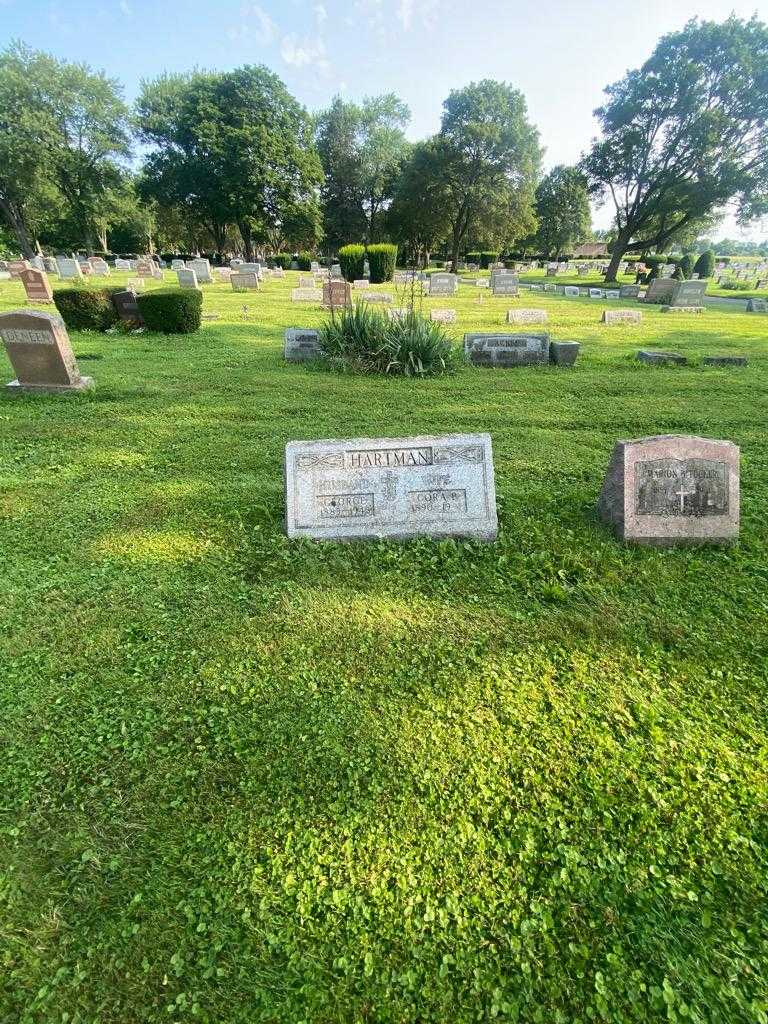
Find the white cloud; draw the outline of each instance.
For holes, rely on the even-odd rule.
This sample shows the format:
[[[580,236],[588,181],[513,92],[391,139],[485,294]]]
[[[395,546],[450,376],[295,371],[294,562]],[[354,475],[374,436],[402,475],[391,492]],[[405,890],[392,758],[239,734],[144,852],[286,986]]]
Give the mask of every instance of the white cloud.
[[[326,8],[323,3],[318,3],[313,7],[316,19],[319,25],[321,25],[326,21],[328,16]]]
[[[131,16],[133,12],[131,7],[127,0],[119,0],[119,8],[122,14],[126,16]]]
[[[281,45],[281,56],[285,63],[298,68],[310,66],[317,70],[322,75],[326,75],[330,69],[330,63],[327,58],[325,45],[322,39],[307,39],[299,40],[295,35],[291,34],[283,37]]]
[[[418,16],[424,27],[431,27],[434,21],[433,17],[438,5],[438,0],[399,0],[396,15],[404,31],[408,31],[413,25],[414,17]]]
[[[397,15],[398,19],[401,23],[405,31],[409,30],[411,25],[413,13],[413,0],[400,0]]]
[[[241,5],[240,12],[240,26],[231,28],[228,32],[229,38],[234,40],[241,39],[259,46],[266,46],[273,42],[277,34],[277,26],[270,16],[257,2],[246,2]]]

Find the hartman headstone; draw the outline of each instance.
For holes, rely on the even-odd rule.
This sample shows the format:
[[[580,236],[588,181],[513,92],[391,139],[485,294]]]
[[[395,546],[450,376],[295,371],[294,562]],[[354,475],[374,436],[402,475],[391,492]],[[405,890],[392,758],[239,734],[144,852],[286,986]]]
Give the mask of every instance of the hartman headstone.
[[[285,331],[284,338],[284,357],[287,362],[303,362],[319,358],[322,354],[318,330],[299,328],[290,328]]]
[[[17,378],[6,386],[11,393],[27,392],[36,393],[63,393],[83,391],[93,386],[92,378],[81,376],[62,317],[38,311],[19,310],[0,314],[0,334]]]
[[[616,442],[598,504],[598,513],[602,521],[612,525],[622,540],[658,546],[705,543],[724,543],[737,539],[739,531],[739,449],[733,442],[690,436],[663,435]]]
[[[466,358],[474,365],[498,368],[507,368],[528,365],[546,364],[549,360],[549,333],[469,333],[464,335],[464,349]]]
[[[488,434],[457,434],[438,436],[288,442],[285,454],[286,530],[290,538],[306,537],[320,540],[407,539],[419,536],[442,537],[462,536],[487,541],[496,540],[497,521],[491,439]]]
[[[47,304],[53,302],[53,295],[50,283],[45,272],[31,267],[22,271],[20,276],[26,292],[27,300],[31,303],[40,303]]]

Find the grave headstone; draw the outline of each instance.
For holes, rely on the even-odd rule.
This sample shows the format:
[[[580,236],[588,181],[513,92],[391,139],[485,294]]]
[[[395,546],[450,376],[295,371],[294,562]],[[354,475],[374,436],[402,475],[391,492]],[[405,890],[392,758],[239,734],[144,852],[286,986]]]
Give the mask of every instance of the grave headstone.
[[[322,298],[323,305],[330,308],[339,308],[351,306],[352,302],[350,282],[342,280],[328,280],[323,286],[320,293]]]
[[[700,314],[704,312],[704,306],[662,306],[661,312],[665,313],[682,314]]]
[[[491,280],[492,294],[495,296],[517,296],[519,293],[519,281],[516,275],[509,273],[495,275]]]
[[[618,441],[614,448],[598,503],[598,515],[603,522],[613,526],[620,539],[649,545],[670,546],[681,544],[722,543],[736,539],[739,531],[739,449],[733,442],[690,436],[662,435],[632,440]]]
[[[430,312],[430,319],[435,322],[450,323],[455,323],[457,319],[457,313],[455,309],[432,309]]]
[[[23,271],[20,276],[25,289],[27,300],[32,303],[53,303],[53,295],[51,287],[45,272],[31,267]]]
[[[141,258],[136,261],[135,271],[140,278],[154,278],[156,271],[154,261],[148,258]]]
[[[259,282],[257,274],[253,272],[246,273],[233,271],[230,275],[229,280],[233,291],[240,292],[259,289]]]
[[[508,368],[529,365],[546,364],[549,360],[549,333],[469,333],[464,335],[464,349],[467,360],[474,365],[498,368]]]
[[[19,260],[11,260],[7,262],[7,266],[6,268],[12,279],[16,280],[20,280],[23,271],[30,268],[29,262],[24,259]]]
[[[488,434],[457,434],[438,436],[288,442],[285,457],[286,529],[290,538],[306,537],[320,540],[407,539],[419,536],[440,537],[468,537],[492,542],[498,534],[491,439]]]
[[[78,261],[74,259],[59,257],[57,262],[60,278],[63,280],[77,280],[82,279],[83,275],[81,267]]]
[[[616,310],[604,310],[602,318],[602,322],[607,324],[617,322],[639,323],[643,320],[641,311],[635,310],[618,309]]]
[[[703,365],[712,366],[721,366],[725,367],[734,366],[744,366],[748,365],[748,358],[745,356],[737,356],[722,355],[718,356],[710,356],[704,357],[702,361]]]
[[[353,280],[352,285],[354,289],[368,289],[370,286],[370,281],[364,278],[362,279],[357,279]]]
[[[546,310],[538,309],[521,309],[517,310],[509,310],[507,314],[507,322],[511,324],[542,323],[547,321],[548,315]]]
[[[768,302],[766,299],[758,298],[752,298],[748,300],[746,308],[747,312],[758,312],[763,313],[768,312]]]
[[[580,293],[580,289],[576,286],[564,286],[563,294],[567,297],[578,297]]]
[[[391,293],[381,292],[370,292],[362,292],[359,297],[359,301],[376,304],[389,304],[393,302],[393,297]]]
[[[690,280],[676,282],[676,286],[670,300],[667,304],[672,307],[702,307],[707,284],[706,280],[702,281],[696,281]]]
[[[321,289],[309,288],[293,288],[291,294],[291,300],[294,302],[312,302],[321,303],[323,300],[323,292]]]
[[[656,304],[660,305],[669,304],[675,292],[677,282],[672,279],[664,279],[656,278],[650,284],[645,295],[644,302],[648,304]]]
[[[441,296],[454,295],[458,288],[458,280],[457,276],[449,273],[438,272],[431,275],[429,281],[429,295],[434,296]]]
[[[679,353],[674,352],[650,350],[640,350],[637,354],[637,359],[642,362],[650,364],[663,365],[687,365],[687,357]]]
[[[0,333],[17,378],[7,385],[9,392],[60,393],[82,391],[94,386],[91,378],[81,376],[63,320],[60,316],[34,310],[18,310],[0,314]]]
[[[52,257],[43,257],[44,269],[49,275],[54,274],[58,276],[59,270],[56,259]]]
[[[316,287],[316,283],[314,277],[305,275],[300,275],[298,281],[297,288],[312,288]]]
[[[284,357],[287,362],[304,362],[319,358],[322,354],[318,329],[290,328],[285,331],[284,338]]]
[[[619,298],[630,298],[637,299],[640,291],[640,285],[622,285],[619,289]]]
[[[195,258],[187,263],[187,269],[195,272],[198,284],[209,284],[213,283],[213,278],[211,272],[210,261],[206,258]]]
[[[604,298],[604,290],[599,288],[589,288],[588,292],[591,299],[600,299]]]
[[[557,341],[551,341],[549,351],[550,362],[554,365],[569,367],[574,366],[580,351],[581,346],[579,342]]]
[[[122,322],[138,326],[143,326],[144,322],[140,312],[135,293],[130,288],[112,293],[112,301],[119,316]]]
[[[192,289],[199,290],[199,287],[195,270],[191,268],[176,271],[178,280],[179,287],[183,289]]]
[[[182,270],[186,268],[184,260],[178,258],[174,258],[171,262],[171,269],[174,271]]]

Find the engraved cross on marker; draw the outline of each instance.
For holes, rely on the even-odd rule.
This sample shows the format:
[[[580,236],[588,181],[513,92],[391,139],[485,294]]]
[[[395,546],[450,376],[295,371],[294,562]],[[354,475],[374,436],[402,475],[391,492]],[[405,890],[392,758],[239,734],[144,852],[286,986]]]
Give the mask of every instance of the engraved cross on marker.
[[[679,490],[674,493],[680,498],[680,513],[684,515],[684,498],[696,493],[696,488],[694,487],[685,491],[683,482],[681,481]]]

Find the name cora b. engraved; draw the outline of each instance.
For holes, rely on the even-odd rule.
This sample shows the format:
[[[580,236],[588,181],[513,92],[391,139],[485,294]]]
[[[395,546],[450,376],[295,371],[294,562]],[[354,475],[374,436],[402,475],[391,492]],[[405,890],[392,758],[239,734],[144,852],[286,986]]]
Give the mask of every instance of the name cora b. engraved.
[[[316,495],[315,500],[319,516],[326,519],[359,518],[370,516],[374,514],[374,493],[364,493],[362,494],[348,494]]]
[[[467,512],[467,498],[465,489],[431,489],[427,490],[412,491],[408,492],[408,504],[409,512],[420,514],[429,513],[446,514]]]
[[[5,328],[2,332],[2,337],[6,344],[31,344],[54,345],[55,341],[54,336],[48,331],[39,331],[17,328]]]
[[[644,461],[637,466],[638,478],[636,496],[636,514],[693,517],[720,516],[727,514],[729,509],[728,472],[726,463],[700,459],[676,460],[670,459]]]

